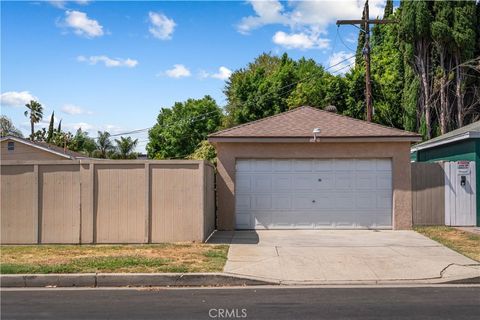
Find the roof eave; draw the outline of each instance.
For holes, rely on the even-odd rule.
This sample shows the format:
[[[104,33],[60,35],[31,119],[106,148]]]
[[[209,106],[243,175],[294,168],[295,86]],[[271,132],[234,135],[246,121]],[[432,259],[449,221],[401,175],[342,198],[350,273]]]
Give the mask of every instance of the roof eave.
[[[67,154],[61,153],[56,151],[30,142],[16,137],[10,136],[5,136],[7,137],[2,137],[0,141],[11,140],[39,149],[45,151],[64,157],[71,160],[73,159],[73,157]]]
[[[305,143],[314,142],[313,137],[240,137],[226,137],[210,136],[207,141],[214,143],[218,142],[241,143],[289,143]],[[377,137],[371,136],[369,137],[319,137],[315,142],[339,142],[343,143],[348,142],[416,142],[421,141],[421,136],[379,136]]]
[[[431,148],[443,145],[468,139],[473,138],[480,138],[480,132],[476,131],[469,131],[454,136],[439,140],[432,142],[427,141],[418,145],[412,147],[411,150],[413,152],[417,151]]]

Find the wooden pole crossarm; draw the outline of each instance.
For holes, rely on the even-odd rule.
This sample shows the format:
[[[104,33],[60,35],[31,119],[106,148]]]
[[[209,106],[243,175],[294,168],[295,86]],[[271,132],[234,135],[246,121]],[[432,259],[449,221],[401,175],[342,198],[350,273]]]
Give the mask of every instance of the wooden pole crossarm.
[[[369,20],[367,19],[361,19],[357,20],[337,20],[336,24],[339,25],[344,25],[359,24],[363,24],[367,23],[372,24],[389,24],[396,23],[399,21],[393,20],[371,19]]]

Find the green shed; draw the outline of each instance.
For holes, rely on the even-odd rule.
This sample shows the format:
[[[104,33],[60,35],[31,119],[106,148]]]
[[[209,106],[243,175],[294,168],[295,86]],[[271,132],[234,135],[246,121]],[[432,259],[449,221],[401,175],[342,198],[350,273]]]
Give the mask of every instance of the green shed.
[[[471,124],[432,139],[413,146],[411,150],[411,161],[416,162],[454,161],[466,160],[471,161],[475,161],[476,165],[476,204],[477,226],[480,226],[480,151],[480,120]]]

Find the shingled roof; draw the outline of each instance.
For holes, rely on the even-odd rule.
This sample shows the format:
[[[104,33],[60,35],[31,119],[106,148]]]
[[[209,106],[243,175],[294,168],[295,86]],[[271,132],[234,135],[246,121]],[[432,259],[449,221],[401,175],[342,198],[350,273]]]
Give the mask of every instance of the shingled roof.
[[[421,139],[418,134],[369,122],[364,121],[315,108],[307,106],[303,106],[269,117],[223,130],[209,135],[210,141],[217,141],[235,138],[257,138],[261,139],[276,138],[295,138],[303,140],[312,138],[314,129],[319,127],[320,131],[319,137],[322,139],[363,138],[384,138],[388,139],[393,138],[412,141],[420,141]]]

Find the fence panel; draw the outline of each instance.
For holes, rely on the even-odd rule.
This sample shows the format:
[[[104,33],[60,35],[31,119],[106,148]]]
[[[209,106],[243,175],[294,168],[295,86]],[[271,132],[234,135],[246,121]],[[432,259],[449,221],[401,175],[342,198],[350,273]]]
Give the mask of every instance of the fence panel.
[[[414,162],[411,167],[412,177],[412,202],[413,206],[412,210],[413,216],[413,225],[421,226],[422,225],[444,225],[445,209],[444,174],[443,163],[438,163]]]
[[[79,243],[80,239],[80,169],[78,164],[73,165],[39,165],[39,209],[41,225],[40,232],[40,238],[42,243]]]
[[[101,164],[95,165],[95,172],[96,206],[95,210],[96,222],[96,243],[140,243],[145,242],[145,173],[143,164],[137,165],[125,165],[120,164]]]
[[[199,168],[199,164],[194,164],[158,165],[151,165],[151,187],[152,201],[151,205],[152,213],[152,242],[164,242],[168,239],[175,241],[186,241],[193,238],[199,239],[202,238],[203,215],[199,215],[198,212],[203,212],[201,205],[201,200],[203,196],[203,192],[198,192],[205,187],[201,182],[201,177]]]
[[[37,243],[38,239],[37,229],[38,219],[38,210],[36,210],[38,203],[38,197],[37,173],[34,165],[22,166],[5,166],[1,165],[1,243],[7,243],[30,244]]]
[[[185,241],[203,241],[214,229],[215,217],[213,168],[208,162],[184,160],[147,161],[135,160],[116,161],[109,160],[3,161],[1,167],[1,244],[66,243],[151,243]]]

